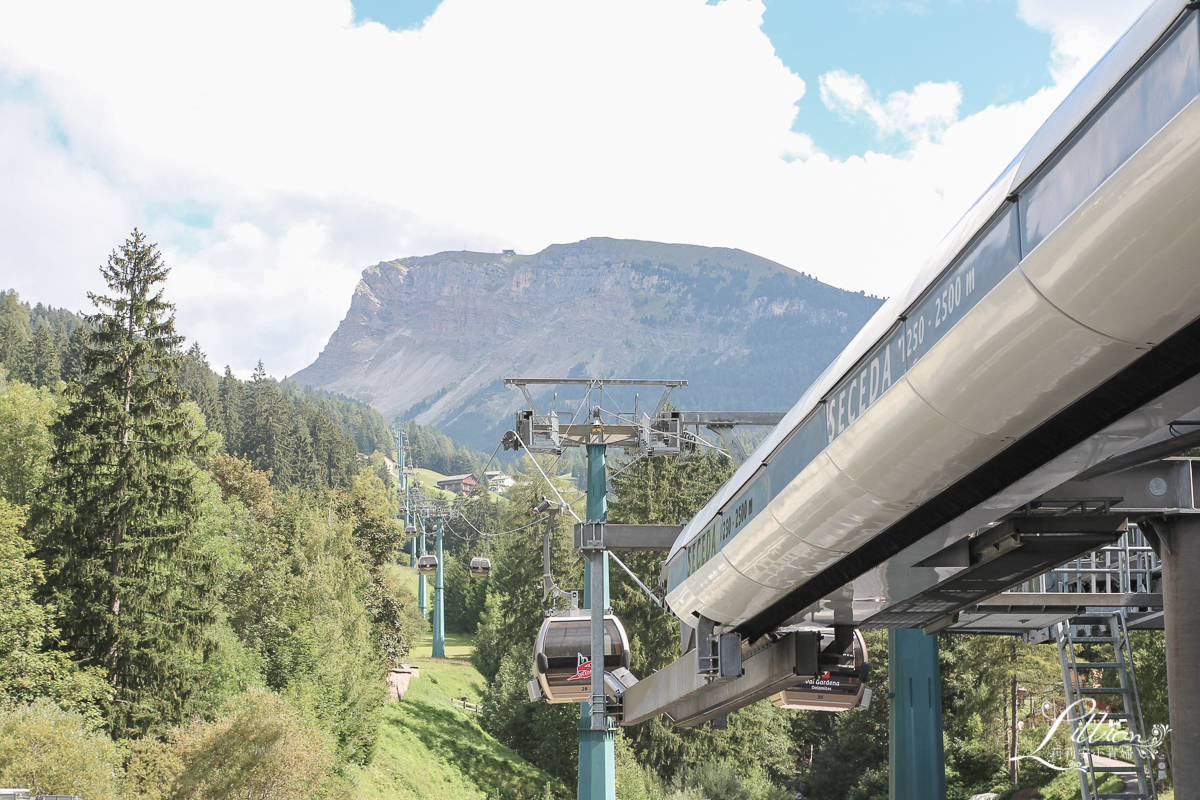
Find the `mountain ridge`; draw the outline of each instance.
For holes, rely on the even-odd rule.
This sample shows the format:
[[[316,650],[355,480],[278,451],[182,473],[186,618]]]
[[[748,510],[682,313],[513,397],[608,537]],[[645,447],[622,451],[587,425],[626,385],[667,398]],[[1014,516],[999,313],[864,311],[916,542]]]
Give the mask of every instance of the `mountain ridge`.
[[[552,245],[532,255],[501,255],[456,251],[384,261],[365,269],[346,315],[314,363],[290,377],[298,383],[338,392],[374,405],[387,419],[414,418],[486,451],[522,398],[502,385],[503,377],[685,377],[693,384],[677,402],[692,408],[786,409],[882,302],[879,298],[838,289],[759,256],[736,249],[594,237],[578,242]]]

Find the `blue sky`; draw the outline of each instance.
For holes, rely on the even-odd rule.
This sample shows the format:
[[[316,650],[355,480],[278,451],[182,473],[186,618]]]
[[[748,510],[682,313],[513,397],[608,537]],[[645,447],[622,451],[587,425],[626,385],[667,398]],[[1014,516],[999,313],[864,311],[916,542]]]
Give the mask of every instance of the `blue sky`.
[[[789,70],[804,80],[807,87],[793,130],[811,135],[820,150],[840,159],[870,151],[893,153],[903,150],[908,144],[897,136],[883,138],[864,120],[848,120],[823,105],[818,90],[818,75],[835,69],[861,76],[878,95],[909,90],[921,82],[957,82],[963,90],[959,116],[969,116],[992,104],[1003,104],[1025,97],[1050,84],[1051,35],[1019,20],[1016,0],[766,0],[762,29]],[[415,30],[436,10],[440,0],[353,0],[357,21],[378,21],[393,30]]]
[[[909,90],[921,82],[958,82],[964,97],[959,116],[968,116],[992,104],[1006,103],[1029,95],[1052,82],[1048,68],[1052,38],[1017,19],[1016,3],[1009,0],[929,0],[922,2],[795,0],[766,0],[763,27],[784,64],[808,85],[794,129],[811,135],[820,149],[841,158],[871,149],[895,152],[901,143],[878,140],[868,125],[848,122],[823,106],[817,90],[817,75],[837,68],[862,77],[880,95]]]

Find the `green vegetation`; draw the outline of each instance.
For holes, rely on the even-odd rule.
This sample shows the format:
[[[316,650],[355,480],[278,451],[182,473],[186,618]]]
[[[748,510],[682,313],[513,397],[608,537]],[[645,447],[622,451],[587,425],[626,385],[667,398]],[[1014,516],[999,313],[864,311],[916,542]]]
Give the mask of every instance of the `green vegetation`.
[[[441,477],[469,473],[481,480],[487,457],[468,447],[453,440],[445,434],[430,426],[421,425],[410,419],[403,423],[410,458],[414,464]]]
[[[15,291],[0,291],[0,362],[12,378],[36,387],[54,387],[59,381],[78,379],[82,368],[81,360],[85,333],[83,321],[79,316],[65,310],[44,306],[40,303],[33,307],[23,302]]]
[[[364,800],[445,798],[451,800],[540,798],[546,795],[561,797],[573,794],[565,785],[524,760],[480,728],[477,715],[452,706],[451,697],[478,703],[483,689],[482,677],[468,664],[451,660],[441,661],[419,658],[414,660],[421,669],[421,677],[413,680],[402,702],[389,704],[384,712],[376,755],[370,767],[362,773],[355,797]],[[455,658],[453,645],[448,642],[448,657]],[[460,640],[461,649],[469,649],[469,643]]]
[[[182,406],[183,396],[172,381],[173,351],[182,340],[174,331],[173,309],[155,288],[166,279],[166,268],[138,231],[100,269],[114,297],[89,294],[100,312],[88,319],[92,329],[82,359],[87,381],[69,394],[67,408],[51,428],[55,449],[49,460],[49,475],[39,495],[31,523],[42,532],[37,554],[54,577],[47,602],[62,610],[62,642],[84,665],[103,669],[114,694],[105,709],[109,729],[122,737],[181,720],[194,688],[186,655],[201,660],[215,645],[205,635],[213,619],[211,557],[193,531],[201,513],[203,476],[193,462],[206,462],[214,446],[194,408]]]
[[[97,800],[294,800],[327,797],[570,798],[575,780],[578,707],[528,703],[532,643],[547,605],[541,591],[543,518],[527,513],[544,497],[566,496],[582,515],[581,496],[570,480],[578,459],[520,460],[507,499],[477,488],[445,523],[446,660],[432,661],[430,629],[416,608],[416,573],[408,568],[395,481],[382,459],[391,441],[379,416],[347,400],[276,382],[260,367],[249,381],[214,375],[196,344],[184,351],[162,288],[168,273],[159,255],[136,230],[102,270],[111,290],[86,320],[0,294],[0,675],[0,781]],[[869,710],[835,715],[780,711],[764,700],[730,715],[728,729],[677,729],[660,718],[617,734],[618,796],[623,800],[776,800],[800,791],[814,800],[881,800],[887,796],[886,633],[869,630],[870,680],[878,697]],[[1005,638],[941,636],[948,797],[1039,786],[1045,799],[1075,797],[1074,776],[1010,758],[1037,748],[1063,700],[1054,650]],[[692,515],[733,472],[728,460],[708,452],[676,459],[646,458],[614,465],[611,521],[673,524]],[[643,676],[679,657],[678,627],[618,569],[612,569],[612,605],[631,634],[633,672]],[[1139,632],[1132,640],[1148,725],[1167,722],[1163,635]],[[693,293],[717,298],[726,289],[769,299],[775,283],[745,266],[720,272],[695,264]],[[563,588],[579,587],[583,573],[565,512],[550,533],[554,576]],[[414,450],[454,472],[476,453],[410,424]],[[386,669],[412,660],[423,668],[403,701],[384,706]],[[655,585],[661,553],[629,553],[625,562],[646,584]],[[468,577],[469,559],[487,552],[494,566],[488,581]],[[455,708],[451,700],[464,698],[483,707],[478,715]],[[418,480],[432,484],[441,474],[423,461]],[[1065,762],[1065,735],[1050,743]],[[1112,660],[1099,645],[1090,659]]]
[[[394,484],[379,458],[359,463],[351,440],[325,410],[302,397],[298,405],[260,371],[250,383],[205,381],[192,351],[185,357],[162,286],[168,274],[159,254],[136,230],[102,269],[112,296],[92,296],[98,311],[71,331],[79,342],[77,376],[33,386],[5,374],[39,374],[17,360],[0,371],[0,452],[5,468],[0,494],[0,774],[52,793],[82,792],[91,800],[111,798],[314,798],[345,795],[356,769],[371,762],[379,732],[386,668],[405,658],[425,628],[411,596],[389,570],[401,543]],[[0,328],[19,338],[34,310],[5,294]],[[209,417],[244,444],[250,459],[223,453],[222,436],[209,428]],[[322,443],[348,456],[349,469],[321,470]],[[310,421],[320,435],[310,453],[297,449]],[[6,339],[0,348],[10,358],[22,355],[22,342]],[[217,391],[188,398],[186,382]]]
[[[28,788],[36,793],[78,794],[90,799],[114,797],[118,789],[121,766],[120,753],[115,743],[102,733],[94,731],[82,715],[64,710],[44,697],[30,704],[0,708],[0,784]]]
[[[271,471],[273,484],[282,488],[348,488],[359,467],[356,453],[395,456],[394,442],[388,424],[377,411],[363,403],[317,389],[301,389],[290,381],[279,382],[267,375],[261,361],[250,381],[240,381],[227,366],[222,377],[213,372],[198,342],[180,353],[181,338],[172,345],[175,384],[201,411],[208,431],[220,434],[215,446],[223,453],[248,456],[258,469]],[[0,365],[9,379],[44,391],[45,397],[57,392],[58,403],[66,384],[81,383],[85,372],[84,355],[90,335],[99,334],[94,323],[66,310],[24,303],[14,291],[0,291]],[[0,481],[17,474],[5,456],[7,441],[0,444]]]

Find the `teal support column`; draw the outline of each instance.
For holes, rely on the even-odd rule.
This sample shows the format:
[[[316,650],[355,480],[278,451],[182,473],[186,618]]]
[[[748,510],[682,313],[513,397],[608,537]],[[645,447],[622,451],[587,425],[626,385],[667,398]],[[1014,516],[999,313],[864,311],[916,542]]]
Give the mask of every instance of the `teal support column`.
[[[399,443],[398,450],[403,501],[405,510],[404,519],[405,532],[415,517],[411,504],[411,498],[409,482],[409,474],[406,466],[407,462],[403,449],[403,437],[398,435],[397,439]],[[410,537],[409,554],[410,568],[415,569],[417,565],[417,548],[416,537]]]
[[[614,731],[610,721],[609,730],[591,730],[590,704],[584,702],[580,707],[579,735],[578,800],[615,800],[615,776]],[[602,444],[587,444],[587,521],[592,522],[605,522],[607,515],[606,478],[606,446]],[[591,565],[585,562],[583,607],[590,609],[592,602],[600,602],[604,608],[609,607],[609,559],[606,551],[601,560],[603,571],[603,593],[601,597],[592,597],[590,589]]]
[[[443,575],[444,571],[443,558],[443,518],[439,513],[437,517],[436,540],[436,555],[439,562],[435,576],[434,606],[432,629],[433,633],[432,658],[445,658],[444,631],[444,588]]]
[[[427,598],[427,583],[425,574],[420,574],[418,584],[418,606],[423,618],[428,619]],[[424,555],[426,551],[425,526],[425,519],[422,515],[419,519],[420,537],[420,554]]]
[[[940,676],[937,635],[928,635],[918,629],[891,629],[889,633],[889,650],[888,659],[890,712],[889,729],[889,800],[945,800],[947,793],[945,774]]]
[[[396,445],[398,472],[398,484],[401,501],[402,506],[404,510],[402,524],[407,527],[409,518],[407,476],[404,466],[405,461],[404,459],[403,440],[401,432],[397,430],[394,433]],[[398,559],[398,564],[402,562]]]
[[[409,492],[408,475],[406,468],[406,461],[403,444],[403,436],[401,430],[395,430],[394,434],[397,448],[397,460],[399,487],[402,506],[404,510],[402,523],[406,531],[410,523],[411,515]],[[415,553],[415,539],[410,544],[410,568],[416,568]],[[396,563],[401,564],[402,558]]]

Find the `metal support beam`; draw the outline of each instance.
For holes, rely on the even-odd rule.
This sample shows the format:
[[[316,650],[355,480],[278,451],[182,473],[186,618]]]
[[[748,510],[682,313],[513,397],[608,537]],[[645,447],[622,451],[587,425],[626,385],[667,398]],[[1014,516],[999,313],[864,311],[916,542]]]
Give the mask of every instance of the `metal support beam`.
[[[947,793],[945,774],[940,676],[937,638],[912,629],[889,629],[889,693],[890,705],[889,728],[889,800],[945,800]]]
[[[575,549],[595,548],[611,551],[669,551],[683,527],[682,525],[622,524],[588,522],[576,524],[573,529],[574,545]]]
[[[689,653],[626,690],[623,695],[623,726],[633,725],[666,712],[678,726],[692,727],[717,718],[790,687],[798,685],[806,678],[817,674],[820,634],[808,632],[792,632],[748,655],[741,661],[742,675],[724,682],[713,682],[697,671],[696,653]]]
[[[425,574],[418,575],[418,604],[420,612],[423,618],[428,619],[427,592],[427,580]],[[420,537],[420,554],[424,555],[426,551],[425,524],[425,518],[422,514],[419,519]]]
[[[608,555],[602,551],[593,551],[585,562],[584,607],[592,610],[592,697],[601,697],[600,702],[580,704],[578,781],[577,800],[615,800],[615,768],[614,731],[604,716],[605,692],[603,681],[603,610],[609,606]],[[606,449],[604,444],[588,444],[587,449],[587,518],[588,522],[604,523],[607,516],[606,478]],[[596,717],[591,710],[596,707],[602,727],[594,728]],[[600,647],[595,643],[599,635]]]
[[[681,423],[688,426],[699,425],[709,426],[713,425],[776,426],[786,414],[779,412],[708,411],[678,411],[677,415]]]
[[[708,423],[705,427],[719,436],[724,444],[726,451],[738,467],[747,460],[747,455],[740,442],[736,437],[733,424]]]
[[[1073,481],[1077,482],[1084,481],[1134,467],[1143,466],[1182,453],[1200,445],[1200,427],[1185,425],[1176,426],[1172,424],[1145,438],[1132,447],[1099,463],[1075,477]],[[1200,407],[1183,416],[1187,418],[1200,418]]]
[[[1013,613],[1027,612],[1034,613],[1052,613],[1058,610],[1082,612],[1084,608],[1157,608],[1163,605],[1163,594],[1156,593],[1053,592],[1003,592],[964,610],[995,613],[1002,611]]]
[[[605,714],[606,696],[604,681],[604,603],[593,600],[590,605],[591,629],[591,682],[590,727],[592,731],[608,731],[608,721]],[[584,553],[590,565],[589,599],[603,597],[605,593],[605,566],[606,554],[602,551],[592,550]]]
[[[503,378],[504,385],[514,385],[519,387],[525,385],[568,385],[601,386],[657,386],[670,388],[687,387],[688,381],[684,379],[625,379],[603,378]]]

